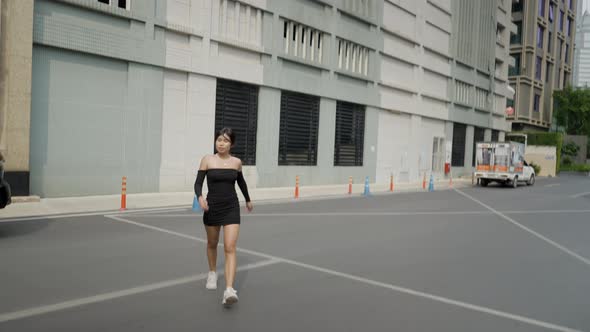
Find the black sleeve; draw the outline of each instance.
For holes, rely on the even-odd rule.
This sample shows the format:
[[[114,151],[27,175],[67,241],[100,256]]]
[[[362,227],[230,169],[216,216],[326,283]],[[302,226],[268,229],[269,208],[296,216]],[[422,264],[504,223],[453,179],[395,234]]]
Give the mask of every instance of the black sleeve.
[[[247,203],[251,201],[249,196],[248,191],[247,185],[243,176],[243,174],[240,170],[238,173],[237,183]]]
[[[197,197],[197,198],[201,196],[202,196],[202,188],[205,176],[207,172],[206,170],[199,170],[198,172],[194,186],[194,190]]]

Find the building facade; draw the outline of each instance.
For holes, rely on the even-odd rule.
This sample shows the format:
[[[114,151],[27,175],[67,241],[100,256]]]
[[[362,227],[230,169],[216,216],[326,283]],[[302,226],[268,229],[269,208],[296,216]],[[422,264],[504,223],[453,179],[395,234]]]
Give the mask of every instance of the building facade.
[[[33,0],[0,0],[0,151],[6,159],[6,171],[4,177],[11,185],[13,195],[24,196],[29,195],[29,162],[31,83],[32,58]]]
[[[34,2],[30,136],[30,193],[46,197],[118,193],[122,176],[127,176],[127,192],[160,192],[191,191],[201,156],[213,152],[214,131],[226,125],[235,129],[239,138],[233,152],[244,161],[244,172],[250,187],[293,186],[297,175],[301,185],[345,184],[351,175],[356,183],[368,176],[372,182],[387,183],[393,174],[399,182],[415,181],[432,172],[435,177],[445,177],[445,163],[451,163],[454,177],[472,171],[474,142],[502,138],[508,128],[503,110],[510,95],[507,78],[511,24],[510,4],[506,1],[472,0],[147,0],[38,0]]]
[[[576,25],[576,39],[574,55],[574,61],[573,86],[578,87],[590,87],[590,13],[586,11],[582,14],[578,16],[578,21]]]
[[[512,15],[513,21],[517,28],[517,32],[511,36],[510,54],[515,58],[515,65],[510,68],[510,83],[516,92],[514,100],[509,102],[516,112],[508,119],[512,121],[512,129],[516,131],[529,130],[547,130],[551,127],[553,116],[553,92],[561,89],[565,86],[572,83],[575,28],[577,0],[512,0]]]

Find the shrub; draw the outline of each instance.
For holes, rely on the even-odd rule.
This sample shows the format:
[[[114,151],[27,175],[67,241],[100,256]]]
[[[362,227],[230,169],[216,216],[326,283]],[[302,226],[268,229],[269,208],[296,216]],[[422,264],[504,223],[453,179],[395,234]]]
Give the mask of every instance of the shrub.
[[[562,170],[564,171],[583,172],[590,172],[590,165],[586,164],[572,164],[568,165],[563,165]]]
[[[528,164],[532,167],[533,167],[534,170],[536,175],[538,175],[541,171],[541,166],[536,164],[532,162]]]

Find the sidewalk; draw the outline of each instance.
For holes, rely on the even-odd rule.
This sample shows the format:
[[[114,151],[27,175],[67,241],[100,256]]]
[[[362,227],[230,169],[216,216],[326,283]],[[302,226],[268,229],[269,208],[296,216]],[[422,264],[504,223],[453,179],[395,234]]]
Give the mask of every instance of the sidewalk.
[[[0,219],[38,216],[47,215],[70,214],[101,212],[108,213],[119,212],[121,195],[102,195],[94,196],[39,199],[39,201],[24,202],[16,197],[15,202],[0,211]],[[176,192],[174,193],[153,193],[127,194],[126,200],[127,211],[160,208],[192,208],[194,192]],[[299,201],[332,198],[343,198],[351,196],[361,196],[364,191],[364,184],[353,184],[352,195],[348,195],[348,184],[342,185],[304,186],[299,188]],[[294,202],[294,187],[282,187],[280,188],[251,188],[249,192],[254,205],[284,202]],[[370,193],[376,195],[380,195],[413,192],[425,192],[422,188],[422,181],[418,183],[405,183],[395,184],[393,193],[389,192],[389,185],[381,184],[370,184]],[[449,180],[435,181],[434,185],[435,191],[449,190]],[[453,186],[458,188],[471,186],[471,179],[453,179]],[[242,202],[243,198],[237,188],[239,197]]]

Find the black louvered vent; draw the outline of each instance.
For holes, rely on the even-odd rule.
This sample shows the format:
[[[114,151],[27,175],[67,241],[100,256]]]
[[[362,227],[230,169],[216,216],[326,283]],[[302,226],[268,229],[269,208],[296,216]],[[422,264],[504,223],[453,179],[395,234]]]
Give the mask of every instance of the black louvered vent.
[[[334,166],[363,166],[363,155],[365,120],[365,107],[361,105],[338,101],[337,103],[336,116],[335,146],[334,151]]]
[[[282,91],[281,96],[280,126],[279,149],[279,165],[303,165],[312,166],[317,164],[317,154],[320,98],[318,97],[298,93]]]
[[[452,155],[452,166],[459,167],[463,167],[464,165],[465,154],[466,132],[466,125],[460,124],[455,123],[453,127],[453,132]]]
[[[497,142],[499,138],[499,131],[497,130],[492,130],[492,134],[491,139],[492,142]]]
[[[217,79],[216,103],[215,126],[216,132],[222,128],[227,127],[231,128],[236,135],[236,143],[232,150],[232,154],[242,160],[243,165],[256,165],[256,144],[257,124],[258,94],[259,88],[256,86],[233,81]]]
[[[483,142],[485,137],[485,129],[483,128],[475,127],[474,130],[474,136],[473,149],[472,162],[472,166],[475,166],[476,146],[476,143],[481,142]]]

